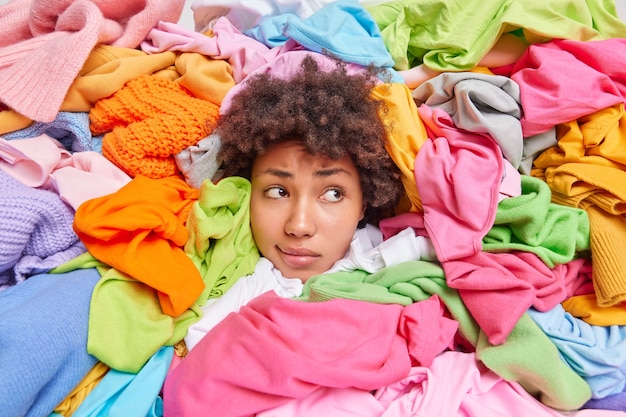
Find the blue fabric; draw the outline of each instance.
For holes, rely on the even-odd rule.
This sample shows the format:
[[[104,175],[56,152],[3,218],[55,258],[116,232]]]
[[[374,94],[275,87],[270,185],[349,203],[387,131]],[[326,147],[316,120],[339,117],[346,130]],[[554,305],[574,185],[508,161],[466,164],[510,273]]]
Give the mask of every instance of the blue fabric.
[[[35,122],[26,128],[4,134],[2,136],[5,140],[22,139],[36,137],[45,134],[59,141],[67,150],[75,152],[86,151],[93,151],[101,153],[102,149],[102,140],[103,136],[93,136],[90,130],[89,112],[59,112],[54,121],[48,123],[40,122]]]
[[[626,412],[626,392],[622,392],[617,394],[611,395],[601,399],[591,399],[580,408],[587,409],[598,409],[605,410],[622,411]]]
[[[530,316],[547,335],[556,346],[565,362],[590,385],[593,399],[603,398],[620,393],[624,390],[626,383],[626,326],[599,326],[591,325],[565,311],[561,304],[546,312],[540,312],[532,308],[527,312]]]
[[[49,415],[97,363],[97,359],[87,353],[88,314],[92,291],[101,276],[95,269],[85,269],[62,274],[44,274],[36,275],[0,293],[0,414],[4,417],[39,417]]]
[[[71,417],[161,417],[163,413],[162,400],[159,395],[161,389],[170,366],[174,350],[172,346],[162,348],[156,352],[137,374],[122,372],[112,368],[82,402],[78,409],[73,413]]]
[[[350,0],[340,0],[326,5],[304,20],[296,15],[287,13],[267,18],[257,26],[247,30],[245,34],[271,47],[281,45],[289,39],[294,40],[308,50],[320,53],[329,53],[345,62],[358,64],[364,66],[372,65],[384,68],[388,71],[392,82],[404,82],[403,78],[392,69],[394,62],[383,40],[378,26],[372,17],[358,1]]]

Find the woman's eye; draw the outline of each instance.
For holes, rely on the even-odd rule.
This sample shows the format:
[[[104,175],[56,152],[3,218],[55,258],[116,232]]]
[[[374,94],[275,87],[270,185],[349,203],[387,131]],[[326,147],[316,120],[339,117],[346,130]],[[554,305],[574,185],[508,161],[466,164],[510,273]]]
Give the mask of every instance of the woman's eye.
[[[323,195],[323,199],[330,202],[336,202],[341,201],[344,196],[344,194],[342,190],[338,189],[328,189]]]
[[[283,198],[287,196],[288,195],[285,189],[281,187],[272,187],[265,190],[265,196],[269,198],[276,199]]]

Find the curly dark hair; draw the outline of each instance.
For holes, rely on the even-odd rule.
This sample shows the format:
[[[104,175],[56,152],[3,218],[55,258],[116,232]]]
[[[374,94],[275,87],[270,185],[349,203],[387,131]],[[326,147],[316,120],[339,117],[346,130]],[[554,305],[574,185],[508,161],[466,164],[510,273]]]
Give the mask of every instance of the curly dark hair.
[[[370,94],[377,81],[375,68],[366,68],[361,72],[348,74],[344,63],[336,59],[336,67],[330,71],[321,71],[316,61],[307,55],[296,75],[287,80],[264,74],[253,75],[245,80],[246,86],[232,98],[230,105],[219,121],[216,129],[221,141],[219,158],[224,176],[236,175],[250,178],[251,168],[256,156],[263,153],[274,144],[292,139],[301,140],[310,154],[323,154],[337,160],[348,153],[359,172],[366,208],[361,227],[365,222],[376,223],[383,217],[391,214],[403,192],[399,170],[385,149],[386,128],[380,117],[384,104],[372,98]]]

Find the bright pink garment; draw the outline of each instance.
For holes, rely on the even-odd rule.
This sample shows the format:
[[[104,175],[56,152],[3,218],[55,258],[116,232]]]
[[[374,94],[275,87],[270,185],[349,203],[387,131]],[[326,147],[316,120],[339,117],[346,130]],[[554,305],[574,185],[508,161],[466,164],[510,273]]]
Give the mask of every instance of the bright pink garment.
[[[463,131],[456,128],[449,114],[440,109],[432,109],[423,103],[418,109],[419,115],[425,125],[429,139],[422,145],[415,159],[414,175],[422,202],[425,228],[432,241],[439,260],[443,262],[472,255],[482,250],[482,240],[493,225],[498,205],[499,193],[503,172],[503,159],[500,148],[494,140],[486,134]]]
[[[605,40],[584,42],[569,40],[554,40],[550,42],[531,45],[513,67],[510,77],[519,84],[522,104],[524,114],[521,120],[523,135],[526,137],[545,132],[558,124],[572,121],[625,101],[626,93],[626,72],[623,64],[626,60],[626,39],[614,38]]]
[[[570,296],[579,282],[578,277],[581,270],[586,273],[586,260],[579,259],[550,268],[534,253],[526,252],[496,253],[481,252],[466,258],[442,263],[448,285],[458,290],[461,298],[481,329],[488,337],[491,345],[503,344],[521,316],[532,306],[541,311],[547,311]]]
[[[384,386],[407,376],[412,364],[405,337],[412,338],[422,330],[417,325],[404,337],[399,334],[398,327],[400,321],[420,323],[420,308],[417,302],[408,306],[378,304],[355,300],[341,299],[312,303],[280,298],[272,291],[253,300],[238,313],[229,315],[208,333],[167,377],[164,386],[164,417],[185,416],[247,416],[285,404],[292,399],[304,398],[321,387],[338,388],[355,388],[367,391]]]
[[[135,0],[119,1],[97,0],[16,0],[0,7],[0,101],[17,112],[33,120],[51,123],[56,117],[67,92],[96,44],[109,44],[121,47],[136,48],[159,20],[178,21],[185,0]]]

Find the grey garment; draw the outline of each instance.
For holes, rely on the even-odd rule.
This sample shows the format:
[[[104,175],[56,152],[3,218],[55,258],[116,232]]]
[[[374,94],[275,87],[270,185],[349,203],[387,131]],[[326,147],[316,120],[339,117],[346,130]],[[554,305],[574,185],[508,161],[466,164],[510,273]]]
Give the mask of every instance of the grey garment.
[[[519,169],[518,169],[521,174],[530,175],[534,160],[544,151],[549,148],[557,146],[558,142],[556,135],[556,128],[554,127],[548,131],[524,138],[523,151],[523,157]]]
[[[519,85],[509,77],[471,72],[445,72],[426,81],[411,93],[417,105],[425,104],[434,109],[438,108],[447,112],[451,117],[457,128],[472,132],[489,134],[499,145],[503,155],[517,170],[520,166],[523,155],[523,140],[521,123],[522,111]]]
[[[183,174],[187,183],[194,188],[201,188],[203,181],[206,179],[212,180],[217,174],[220,164],[218,157],[218,153],[221,147],[221,141],[217,133],[213,133],[199,141],[196,145],[190,146],[174,156],[176,164]]]

